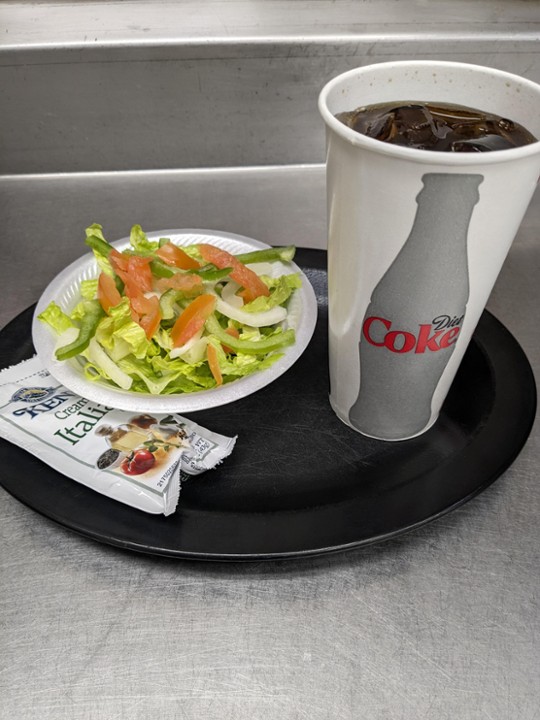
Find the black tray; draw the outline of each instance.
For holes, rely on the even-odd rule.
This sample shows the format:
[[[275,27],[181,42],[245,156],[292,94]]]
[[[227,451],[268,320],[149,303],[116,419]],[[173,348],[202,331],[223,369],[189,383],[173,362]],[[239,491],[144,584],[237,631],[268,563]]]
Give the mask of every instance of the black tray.
[[[312,342],[300,360],[275,383],[242,400],[226,406],[189,415],[200,424],[223,434],[240,436],[233,454],[217,469],[184,484],[177,512],[168,518],[146,514],[106,498],[61,475],[31,455],[4,440],[0,441],[0,482],[9,493],[39,513],[76,532],[107,544],[151,554],[203,560],[262,560],[308,556],[352,548],[388,539],[420,526],[456,508],[489,486],[512,463],[527,439],[534,420],[537,393],[530,365],[516,340],[491,314],[484,312],[437,423],[421,437],[393,444],[362,437],[339,421],[328,405],[326,255],[323,251],[300,250],[297,257],[317,291],[320,315]],[[30,332],[33,308],[27,309],[0,332],[0,367],[10,366],[33,354]]]

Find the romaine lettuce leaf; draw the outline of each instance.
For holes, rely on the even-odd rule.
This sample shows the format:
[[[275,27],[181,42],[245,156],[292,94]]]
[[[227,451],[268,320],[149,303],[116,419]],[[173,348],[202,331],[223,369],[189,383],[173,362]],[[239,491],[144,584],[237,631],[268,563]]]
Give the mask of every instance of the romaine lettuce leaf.
[[[119,361],[119,367],[126,373],[143,381],[145,387],[143,392],[149,392],[153,394],[167,394],[179,392],[192,392],[211,387],[215,384],[208,367],[206,363],[201,363],[197,366],[188,365],[179,359],[169,360],[160,356],[155,356],[146,360],[138,360],[130,354]],[[133,389],[141,386],[137,385]]]
[[[231,380],[243,376],[248,375],[254,372],[266,369],[272,365],[284,355],[281,353],[275,352],[263,357],[241,353],[229,356],[224,352],[221,342],[212,336],[208,336],[207,340],[208,344],[212,344],[216,350],[219,366],[225,382],[227,382],[227,377]]]
[[[93,252],[100,270],[111,277],[115,277],[115,273],[110,262],[109,263],[108,257],[97,250],[93,248]],[[106,242],[107,241],[103,234],[101,224],[94,223],[85,230],[86,237],[95,236]]]
[[[140,255],[145,256],[152,254],[159,248],[159,242],[148,240],[146,233],[142,229],[140,225],[135,225],[131,228],[130,237],[130,242],[134,250]]]
[[[85,229],[85,233],[86,237],[92,236],[93,235],[100,238],[102,240],[107,241],[103,234],[101,225],[97,223],[92,224],[92,225]]]
[[[160,350],[148,339],[144,331],[132,318],[128,298],[124,297],[118,305],[110,308],[109,315],[103,318],[97,327],[95,337],[114,361],[117,362],[127,355],[132,354],[139,359],[154,354]]]
[[[261,276],[263,280],[270,290],[270,296],[261,296],[243,306],[242,310],[253,313],[257,313],[265,311],[277,306],[282,305],[288,300],[294,290],[301,287],[301,279],[299,273],[291,273],[293,274],[283,275],[277,278],[272,278],[268,276]]]
[[[43,322],[48,324],[56,333],[61,334],[69,328],[74,326],[74,324],[68,315],[65,314],[57,304],[53,300],[43,312],[38,315],[38,319]]]
[[[72,321],[78,322],[82,320],[84,316],[85,316],[91,312],[97,301],[93,300],[84,299],[77,304],[70,313],[70,317]]]
[[[92,300],[97,297],[98,279],[93,279],[89,280],[85,280],[81,281],[80,286],[80,291],[83,298],[88,300]]]

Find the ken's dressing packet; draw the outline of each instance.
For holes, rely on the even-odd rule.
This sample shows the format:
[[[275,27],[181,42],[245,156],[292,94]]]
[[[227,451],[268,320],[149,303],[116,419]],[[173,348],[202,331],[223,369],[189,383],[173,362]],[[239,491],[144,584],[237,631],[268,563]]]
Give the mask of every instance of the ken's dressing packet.
[[[232,452],[236,439],[214,433],[177,414],[153,414],[126,412],[92,402],[73,393],[56,381],[35,357],[0,372],[0,436],[31,453],[62,474],[109,497],[149,513],[172,514],[177,507],[182,479],[202,473],[214,467]]]

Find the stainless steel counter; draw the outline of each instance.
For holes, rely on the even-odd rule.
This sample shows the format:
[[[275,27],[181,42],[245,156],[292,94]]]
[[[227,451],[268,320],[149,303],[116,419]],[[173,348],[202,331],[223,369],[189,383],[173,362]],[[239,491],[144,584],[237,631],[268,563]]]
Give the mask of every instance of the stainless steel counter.
[[[484,64],[540,81],[540,11],[536,0],[243,0],[122,1],[98,0],[0,2],[0,96],[2,100],[0,173],[15,174],[307,164],[324,162],[324,133],[317,110],[317,95],[324,84],[338,73],[364,64],[401,59],[435,59]]]

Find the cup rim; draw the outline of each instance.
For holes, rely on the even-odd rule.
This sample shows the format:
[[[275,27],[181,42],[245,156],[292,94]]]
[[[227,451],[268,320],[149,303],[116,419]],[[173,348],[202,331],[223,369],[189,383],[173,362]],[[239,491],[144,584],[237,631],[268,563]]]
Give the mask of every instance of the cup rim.
[[[540,95],[540,85],[518,75],[487,66],[452,61],[402,60],[371,64],[354,68],[339,74],[325,84],[319,94],[318,103],[319,111],[327,127],[354,146],[380,154],[418,163],[461,167],[465,166],[494,164],[512,161],[540,153],[540,140],[520,147],[487,153],[464,153],[451,153],[413,148],[389,144],[361,134],[346,126],[333,115],[328,108],[328,97],[333,90],[346,79],[357,76],[376,68],[385,68],[408,67],[412,69],[422,67],[467,69],[498,76],[501,80],[510,81],[533,90]]]

